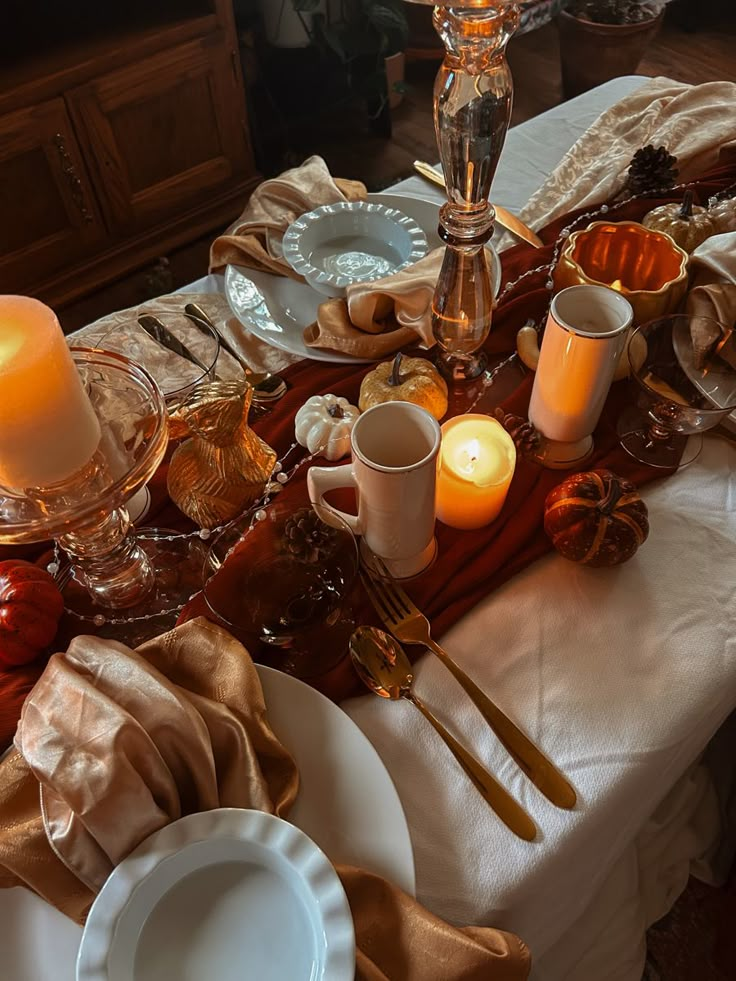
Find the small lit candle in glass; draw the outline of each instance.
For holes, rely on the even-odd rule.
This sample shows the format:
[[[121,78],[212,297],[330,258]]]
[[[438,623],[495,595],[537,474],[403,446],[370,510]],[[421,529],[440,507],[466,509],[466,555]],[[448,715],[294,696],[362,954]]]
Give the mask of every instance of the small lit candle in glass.
[[[438,461],[436,510],[438,519],[449,526],[460,529],[478,528],[488,524],[496,518],[502,509],[514,472],[516,460],[516,447],[511,437],[497,420],[484,415],[468,414],[451,419],[441,427],[442,439]]]
[[[82,468],[93,456],[100,441],[100,426],[76,368],[57,319],[52,310],[35,299],[19,296],[0,296],[0,485],[13,489],[47,486],[63,481]]]

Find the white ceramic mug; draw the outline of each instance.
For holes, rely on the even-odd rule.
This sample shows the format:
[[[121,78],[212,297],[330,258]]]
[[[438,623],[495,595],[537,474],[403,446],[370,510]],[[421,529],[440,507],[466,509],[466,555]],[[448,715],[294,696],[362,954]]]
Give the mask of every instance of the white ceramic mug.
[[[310,500],[314,506],[336,514],[345,521],[369,549],[383,560],[394,578],[406,578],[417,575],[431,563],[436,553],[435,514],[436,463],[441,437],[439,424],[429,412],[413,403],[396,401],[379,404],[367,410],[357,420],[351,433],[352,463],[334,468],[311,467],[307,479]],[[358,516],[345,513],[324,502],[324,495],[330,490],[351,486],[356,489]]]
[[[592,449],[592,434],[599,420],[619,358],[625,346],[633,316],[631,304],[621,293],[604,286],[585,284],[564,289],[553,298],[545,329],[529,407],[529,421],[550,441],[567,446],[571,461],[585,458]]]

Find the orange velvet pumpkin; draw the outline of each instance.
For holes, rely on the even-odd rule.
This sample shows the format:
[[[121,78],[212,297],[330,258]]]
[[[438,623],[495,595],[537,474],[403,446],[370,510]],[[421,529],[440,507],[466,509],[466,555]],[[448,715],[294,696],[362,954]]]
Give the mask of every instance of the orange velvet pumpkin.
[[[564,557],[572,561],[593,566],[613,566],[628,560],[649,535],[648,511],[633,484],[607,470],[596,470],[573,475],[565,480],[546,496],[544,511],[544,528],[557,551]]]
[[[33,661],[54,639],[64,606],[61,594],[52,576],[43,569],[22,560],[0,560],[0,668],[16,666]]]

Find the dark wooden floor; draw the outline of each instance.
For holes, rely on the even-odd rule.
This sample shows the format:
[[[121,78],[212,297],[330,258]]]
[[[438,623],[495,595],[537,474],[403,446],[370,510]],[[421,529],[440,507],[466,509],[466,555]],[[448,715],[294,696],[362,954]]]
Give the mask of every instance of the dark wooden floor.
[[[439,62],[425,59],[407,65],[406,92],[402,105],[393,111],[391,140],[373,134],[361,112],[345,112],[320,119],[295,136],[287,156],[298,160],[313,152],[324,156],[334,175],[363,179],[371,190],[380,190],[411,174],[414,159],[438,160],[432,117],[432,86]],[[736,13],[707,13],[709,0],[699,0],[704,14],[693,34],[679,25],[673,9],[638,69],[642,75],[663,75],[694,84],[716,79],[736,80]],[[65,331],[73,330],[103,315],[184,284],[206,273],[209,241],[205,239],[167,257],[168,269],[144,269],[59,312]],[[516,88],[512,124],[518,124],[562,102],[557,29],[551,24],[510,41],[508,54]],[[736,0],[728,0],[727,5],[736,4]]]

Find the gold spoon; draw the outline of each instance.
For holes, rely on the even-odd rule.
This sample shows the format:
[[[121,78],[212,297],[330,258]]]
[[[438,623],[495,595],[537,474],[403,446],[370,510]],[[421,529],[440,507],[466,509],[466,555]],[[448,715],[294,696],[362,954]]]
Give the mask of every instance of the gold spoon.
[[[411,665],[401,645],[387,633],[374,627],[362,626],[353,633],[350,642],[350,652],[353,663],[361,679],[371,691],[380,696],[391,700],[406,699],[414,704],[435,729],[483,797],[506,826],[520,838],[531,842],[536,836],[536,826],[530,816],[480,762],[453,737],[412,690],[413,676]]]

